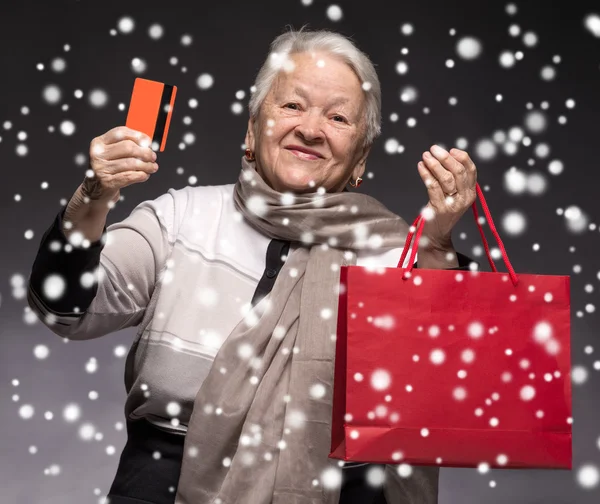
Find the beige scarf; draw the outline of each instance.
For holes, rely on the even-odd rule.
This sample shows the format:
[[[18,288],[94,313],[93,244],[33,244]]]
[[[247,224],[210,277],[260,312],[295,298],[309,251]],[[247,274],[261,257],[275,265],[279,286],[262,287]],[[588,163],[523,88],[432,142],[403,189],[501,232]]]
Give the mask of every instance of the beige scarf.
[[[233,330],[220,349],[196,397],[185,440],[182,464],[175,504],[338,504],[340,494],[340,484],[331,487],[322,473],[341,470],[337,460],[327,458],[330,451],[335,344],[340,266],[357,264],[354,250],[374,248],[381,250],[403,247],[408,231],[407,223],[369,195],[351,192],[294,195],[292,200],[269,187],[249,162],[242,158],[242,169],[234,190],[235,206],[249,223],[268,237],[299,242],[300,247],[288,255],[272,289]],[[411,503],[432,504],[437,502],[438,467],[414,467],[411,478],[400,478],[395,467],[387,465],[384,488],[388,504]]]

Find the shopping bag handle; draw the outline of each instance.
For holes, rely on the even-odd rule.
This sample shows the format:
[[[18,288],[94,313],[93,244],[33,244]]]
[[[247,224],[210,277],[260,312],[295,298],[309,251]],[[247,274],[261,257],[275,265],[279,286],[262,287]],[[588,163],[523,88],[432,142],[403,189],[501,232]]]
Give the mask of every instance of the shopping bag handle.
[[[403,251],[397,267],[402,269],[412,238],[416,231],[415,241],[403,279],[410,278],[407,274],[412,271],[425,221],[420,213],[413,223],[407,236]],[[476,188],[477,196],[481,203],[486,219],[495,238],[499,246],[504,262],[514,286],[518,284],[518,278],[510,262],[502,241],[497,231],[482,191],[478,183],[476,183]],[[483,243],[490,266],[493,272],[498,272],[490,253],[489,247],[482,227],[479,221],[479,216],[476,205],[477,197],[471,206]]]

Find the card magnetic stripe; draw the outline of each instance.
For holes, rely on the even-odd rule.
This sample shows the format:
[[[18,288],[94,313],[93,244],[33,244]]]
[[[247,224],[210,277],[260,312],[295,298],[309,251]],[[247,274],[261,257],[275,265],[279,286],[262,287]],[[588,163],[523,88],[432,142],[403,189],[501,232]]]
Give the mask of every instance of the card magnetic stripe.
[[[160,147],[160,151],[164,150],[163,139],[167,139],[166,138],[171,117],[175,95],[173,86],[165,84],[163,88],[160,103],[156,121],[156,125],[152,141],[157,143]]]

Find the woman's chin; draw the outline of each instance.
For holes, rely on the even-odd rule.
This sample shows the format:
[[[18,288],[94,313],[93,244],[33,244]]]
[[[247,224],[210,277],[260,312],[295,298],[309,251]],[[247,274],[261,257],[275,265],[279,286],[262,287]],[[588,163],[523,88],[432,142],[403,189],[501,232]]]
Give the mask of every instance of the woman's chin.
[[[278,179],[278,185],[285,188],[282,192],[288,191],[295,192],[306,192],[317,191],[316,182],[312,173],[307,173],[303,170],[293,170]]]

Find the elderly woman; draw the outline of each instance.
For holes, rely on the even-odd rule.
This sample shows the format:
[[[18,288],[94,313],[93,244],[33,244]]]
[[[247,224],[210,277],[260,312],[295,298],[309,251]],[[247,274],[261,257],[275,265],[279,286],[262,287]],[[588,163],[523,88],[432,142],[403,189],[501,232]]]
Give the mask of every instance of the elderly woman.
[[[340,267],[344,265],[397,267],[409,225],[372,197],[345,188],[360,186],[370,148],[380,132],[380,86],[373,64],[348,38],[332,32],[300,30],[278,35],[258,75],[249,106],[250,113],[241,170],[236,184],[170,189],[155,200],[141,202],[124,221],[106,227],[107,214],[125,186],[144,181],[158,169],[148,137],[125,127],[116,127],[90,142],[91,172],[42,238],[29,281],[28,303],[55,334],[77,340],[92,339],[133,325],[139,328],[125,364],[127,440],[108,498],[112,504],[204,504],[437,503],[438,467],[414,467],[411,477],[401,478],[394,466],[387,466],[384,485],[376,489],[364,479],[370,464],[343,464],[328,457],[330,447],[334,356]],[[470,259],[454,250],[451,238],[452,227],[475,199],[476,167],[465,152],[454,149],[449,152],[434,146],[417,166],[429,195],[429,208],[416,268],[469,269]],[[322,475],[340,470],[342,483],[336,485]],[[324,385],[325,396],[310,395],[312,385]]]

